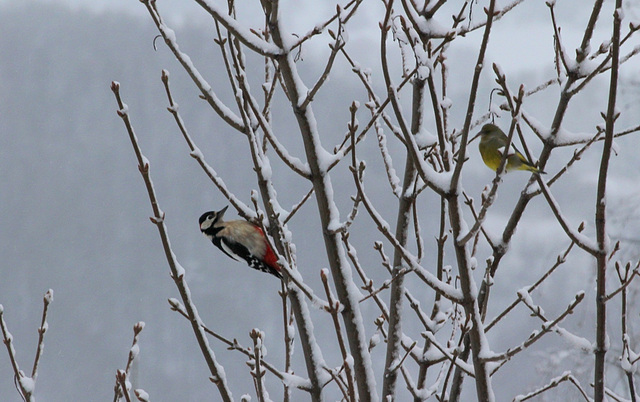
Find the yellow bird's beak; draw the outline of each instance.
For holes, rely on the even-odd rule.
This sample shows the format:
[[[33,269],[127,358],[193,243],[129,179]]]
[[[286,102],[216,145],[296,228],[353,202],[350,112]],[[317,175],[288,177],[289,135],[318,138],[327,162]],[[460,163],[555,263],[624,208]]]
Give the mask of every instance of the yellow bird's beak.
[[[468,144],[472,142],[477,138],[480,137],[481,133],[481,131],[479,132],[468,141]]]

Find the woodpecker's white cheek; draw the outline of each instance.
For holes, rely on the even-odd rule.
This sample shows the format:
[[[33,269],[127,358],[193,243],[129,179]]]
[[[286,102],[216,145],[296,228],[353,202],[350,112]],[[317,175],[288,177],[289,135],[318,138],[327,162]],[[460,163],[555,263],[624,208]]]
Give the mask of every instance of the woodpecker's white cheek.
[[[213,220],[209,218],[206,218],[200,225],[201,232],[202,231],[204,231],[208,229],[212,226]]]

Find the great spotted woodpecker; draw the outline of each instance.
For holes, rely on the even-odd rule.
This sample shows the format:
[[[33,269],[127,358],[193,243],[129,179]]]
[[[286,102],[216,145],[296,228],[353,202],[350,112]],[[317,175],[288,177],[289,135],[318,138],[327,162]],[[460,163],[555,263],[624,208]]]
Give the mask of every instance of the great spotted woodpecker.
[[[223,221],[223,216],[228,206],[219,211],[210,211],[205,213],[199,218],[200,230],[217,247],[228,256],[237,261],[242,259],[246,261],[250,267],[265,272],[269,273],[279,278],[282,278],[276,256],[269,244],[261,228],[245,220]]]

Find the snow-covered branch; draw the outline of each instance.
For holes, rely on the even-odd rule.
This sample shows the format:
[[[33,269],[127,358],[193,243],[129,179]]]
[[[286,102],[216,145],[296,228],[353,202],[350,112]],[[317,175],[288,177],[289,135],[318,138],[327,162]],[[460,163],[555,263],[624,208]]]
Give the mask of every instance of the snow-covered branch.
[[[564,382],[568,381],[576,387],[585,401],[590,402],[592,399],[588,395],[579,382],[572,373],[569,371],[564,373],[560,376],[554,378],[549,381],[549,383],[537,389],[526,394],[521,395],[517,395],[513,400],[515,402],[523,402],[530,399],[535,397],[549,390],[558,386]]]
[[[209,83],[205,80],[188,55],[180,50],[176,38],[175,32],[164,23],[159,14],[155,5],[155,1],[149,0],[143,0],[151,16],[163,38],[178,60],[200,90],[204,98],[224,121],[232,127],[239,131],[243,132],[244,128],[241,119],[236,115],[219,99]]]
[[[266,42],[256,35],[218,6],[209,0],[196,0],[197,3],[205,10],[217,21],[221,24],[235,37],[250,49],[259,54],[264,56],[275,57],[279,56],[283,54],[283,50],[272,43]]]
[[[236,339],[230,340],[222,335],[212,330],[205,325],[203,328],[205,332],[217,339],[226,345],[229,350],[233,350],[239,352],[249,358],[251,358],[253,354],[250,348],[242,346]],[[292,380],[292,377],[281,371],[267,361],[262,358],[262,365],[277,378],[284,383]],[[171,298],[168,301],[172,310],[177,312],[188,320],[189,317],[182,303],[178,299]],[[310,384],[308,380],[300,377],[295,377],[299,380],[295,382],[300,386],[298,388],[306,391],[310,391]]]
[[[442,196],[450,190],[451,177],[449,173],[438,173],[430,166],[423,159],[415,138],[412,134],[403,114],[396,87],[393,83],[391,79],[388,60],[387,40],[388,32],[391,28],[392,8],[393,1],[388,1],[385,16],[383,21],[380,25],[381,35],[381,55],[383,74],[389,97],[395,115],[399,125],[409,153],[416,166],[422,180],[431,188]]]
[[[351,0],[343,6],[338,6],[338,11],[327,20],[315,25],[312,29],[305,34],[301,36],[293,42],[291,46],[291,50],[303,44],[311,38],[325,31],[328,26],[341,16],[344,11],[348,11],[347,19],[354,14],[363,0]]]
[[[556,261],[540,278],[531,285],[523,289],[518,292],[518,297],[506,308],[492,320],[487,324],[486,329],[487,332],[505,316],[517,306],[521,302],[525,299],[521,295],[523,290],[530,294],[532,292],[536,289],[555,272],[557,268],[564,264],[575,243],[576,242],[571,242],[564,252],[556,257]],[[580,233],[583,229],[584,225],[582,225],[578,230]]]
[[[251,95],[249,92],[245,74],[239,74],[239,79],[240,87],[244,94],[244,100],[246,100],[250,107],[253,114],[257,119],[261,128],[269,142],[273,147],[275,151],[282,161],[292,170],[305,178],[309,179],[311,174],[309,168],[308,163],[304,163],[296,157],[290,155],[286,148],[279,142],[272,130],[271,126],[260,111],[256,100]]]
[[[195,143],[188,132],[184,121],[179,112],[179,106],[174,100],[170,89],[169,80],[169,72],[166,70],[162,70],[162,79],[169,103],[168,111],[173,115],[177,125],[190,150],[190,156],[196,160],[203,170],[225,198],[227,198],[237,211],[246,219],[254,218],[255,216],[250,207],[244,203],[230,191],[223,180],[211,166],[206,162],[202,152]]]
[[[339,234],[329,231],[340,221],[339,212],[333,197],[334,191],[328,171],[330,154],[321,144],[321,138],[316,119],[311,105],[301,107],[308,92],[298,72],[292,55],[289,54],[279,60],[282,77],[288,92],[291,106],[296,118],[312,175],[312,177],[327,257],[336,289],[338,299],[344,307],[343,318],[351,354],[354,361],[354,370],[359,399],[363,401],[378,400],[370,354],[366,346],[365,329],[362,320],[362,314],[358,304],[359,299],[355,293],[351,270],[343,249]],[[278,47],[285,48],[289,38],[279,19],[271,20],[269,25],[274,41]],[[278,16],[280,2],[272,1],[272,15]]]

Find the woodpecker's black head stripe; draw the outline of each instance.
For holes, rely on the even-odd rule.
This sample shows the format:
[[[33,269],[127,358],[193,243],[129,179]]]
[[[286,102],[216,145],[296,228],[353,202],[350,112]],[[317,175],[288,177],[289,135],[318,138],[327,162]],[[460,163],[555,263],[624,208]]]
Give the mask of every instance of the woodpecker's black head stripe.
[[[207,218],[215,213],[214,211],[208,211],[201,215],[199,219],[199,224],[201,225]]]

